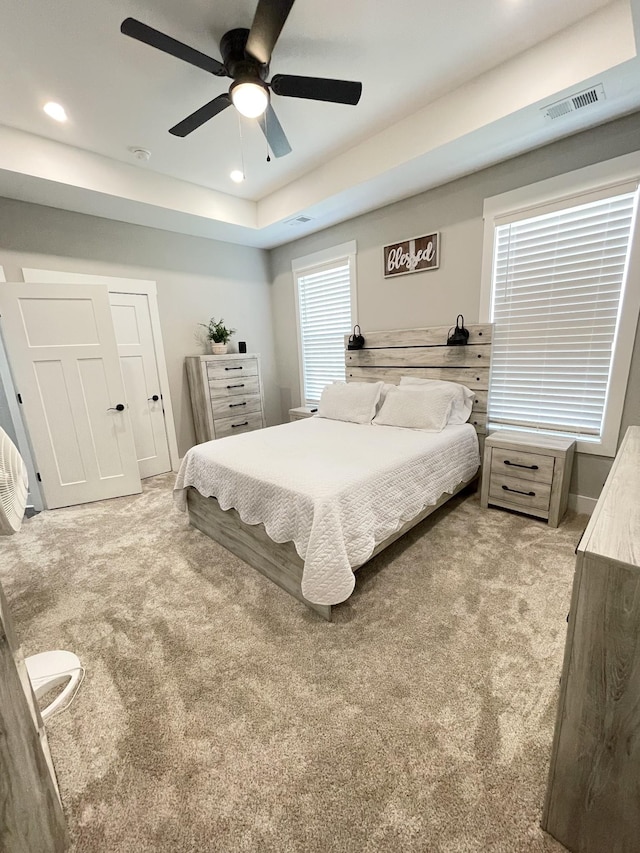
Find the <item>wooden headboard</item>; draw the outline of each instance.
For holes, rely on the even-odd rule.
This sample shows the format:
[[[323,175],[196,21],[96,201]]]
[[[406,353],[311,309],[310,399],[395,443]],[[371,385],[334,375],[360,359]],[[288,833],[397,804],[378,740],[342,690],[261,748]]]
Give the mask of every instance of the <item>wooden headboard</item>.
[[[402,375],[413,375],[417,377],[457,382],[465,385],[475,392],[470,422],[474,425],[480,438],[486,434],[487,406],[491,352],[492,324],[474,324],[466,326],[470,333],[467,346],[446,346],[450,326],[441,326],[416,329],[370,332],[364,331],[365,345],[361,350],[347,350],[348,336],[345,336],[346,381],[381,381],[398,384]]]

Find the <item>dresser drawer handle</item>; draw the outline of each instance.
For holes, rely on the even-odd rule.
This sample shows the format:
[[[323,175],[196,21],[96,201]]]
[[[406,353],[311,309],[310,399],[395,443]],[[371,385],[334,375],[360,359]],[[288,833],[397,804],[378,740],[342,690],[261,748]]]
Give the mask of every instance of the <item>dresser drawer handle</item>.
[[[511,488],[506,485],[502,485],[502,489],[509,492],[513,492],[519,494],[532,497],[537,494],[533,491],[523,491]]]
[[[243,368],[243,366],[228,367],[229,366],[225,367],[225,371],[236,370],[242,370]]]
[[[508,460],[504,460],[504,465],[515,467],[532,470],[539,470],[539,466],[535,464],[533,465],[527,465],[518,463],[514,463]]]
[[[244,421],[244,422],[236,424],[232,424],[231,427],[232,428],[242,427],[243,426],[248,425],[249,422],[248,421]]]
[[[245,383],[239,383],[241,384],[227,385],[226,388],[229,389],[237,388],[241,388],[245,387]]]
[[[233,404],[229,404],[229,408],[239,407],[246,406],[247,404],[247,402],[245,400],[244,402]]]

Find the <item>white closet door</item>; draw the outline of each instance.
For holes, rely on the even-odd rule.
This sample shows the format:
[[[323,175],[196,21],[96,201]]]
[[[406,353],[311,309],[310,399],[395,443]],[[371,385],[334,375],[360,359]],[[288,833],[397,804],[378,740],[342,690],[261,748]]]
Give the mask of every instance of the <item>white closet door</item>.
[[[144,478],[170,471],[171,467],[161,389],[158,373],[148,301],[147,295],[128,293],[110,293],[109,297],[125,390],[133,432],[140,474]]]
[[[108,295],[106,286],[15,284],[3,284],[0,288],[0,310],[4,337],[13,374],[35,455],[45,500],[49,509],[141,492],[141,488],[132,429],[127,409]]]

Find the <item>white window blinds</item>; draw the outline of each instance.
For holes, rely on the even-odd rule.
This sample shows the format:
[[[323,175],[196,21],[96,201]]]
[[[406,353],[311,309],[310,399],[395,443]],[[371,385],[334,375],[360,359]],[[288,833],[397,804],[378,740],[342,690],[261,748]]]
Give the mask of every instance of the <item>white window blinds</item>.
[[[634,192],[627,193],[497,226],[494,259],[492,317],[495,324],[490,389],[489,425],[542,430],[575,435],[587,441],[601,436],[620,303],[625,275],[635,196]]]
[[[310,405],[319,402],[323,388],[329,383],[345,379],[345,355],[344,335],[351,333],[351,264],[347,258],[298,272],[297,279],[304,394],[304,405]]]

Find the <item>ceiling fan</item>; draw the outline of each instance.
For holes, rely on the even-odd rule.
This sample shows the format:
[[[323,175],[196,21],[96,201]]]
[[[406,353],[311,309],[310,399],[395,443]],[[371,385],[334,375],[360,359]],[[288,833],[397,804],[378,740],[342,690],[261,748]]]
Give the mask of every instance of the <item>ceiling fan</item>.
[[[220,48],[223,62],[208,56],[133,18],[126,18],[121,25],[121,32],[126,35],[185,61],[218,77],[230,77],[233,81],[228,92],[219,95],[170,129],[173,135],[185,137],[232,104],[243,115],[257,120],[275,157],[280,157],[290,153],[291,147],[270,102],[270,90],[277,95],[345,104],[357,105],[362,92],[362,83],[333,79],[277,74],[267,83],[272,52],[295,0],[259,0],[251,29],[238,28],[226,32],[221,39]]]

